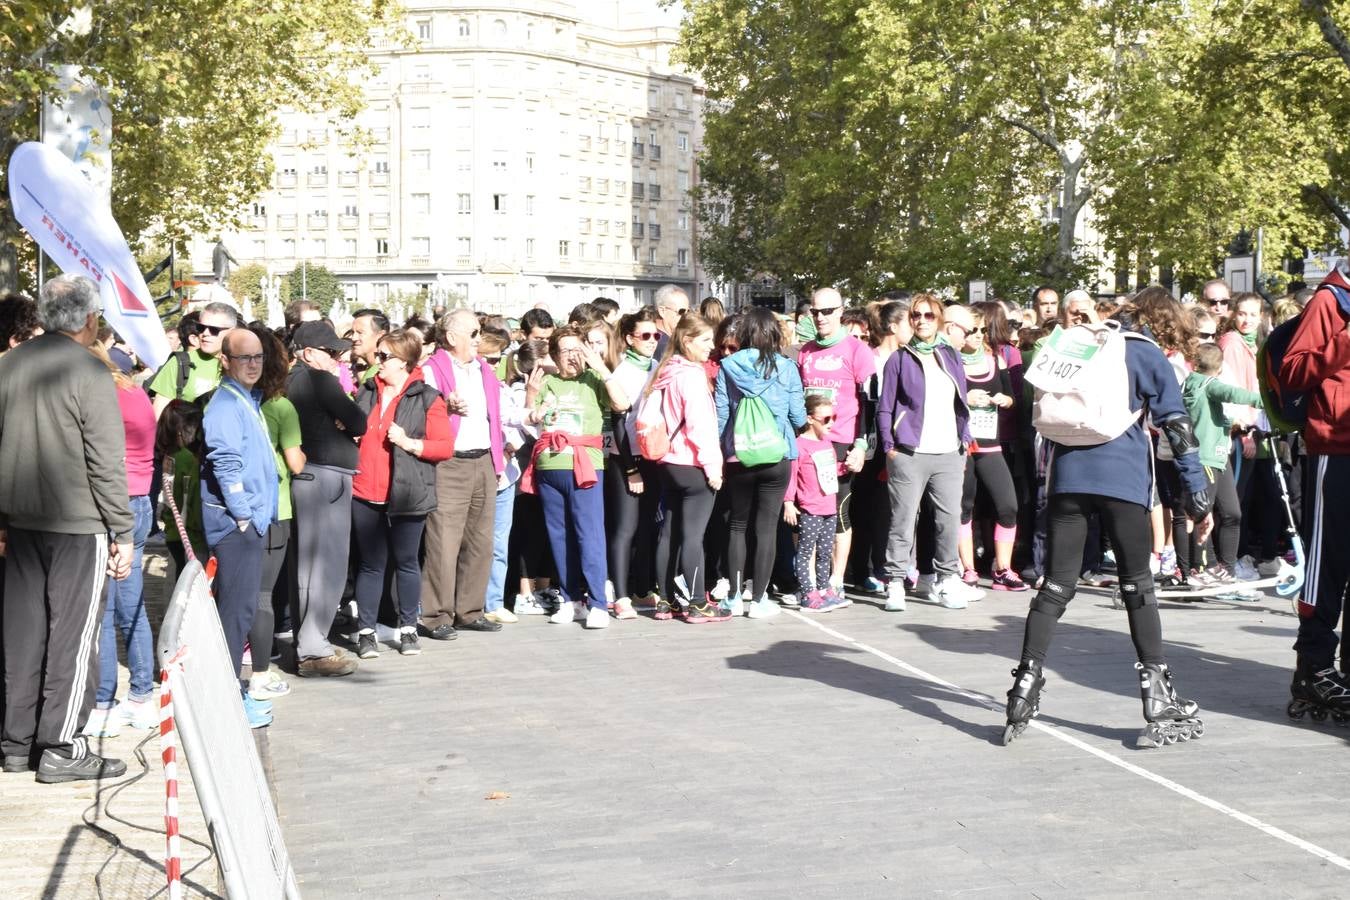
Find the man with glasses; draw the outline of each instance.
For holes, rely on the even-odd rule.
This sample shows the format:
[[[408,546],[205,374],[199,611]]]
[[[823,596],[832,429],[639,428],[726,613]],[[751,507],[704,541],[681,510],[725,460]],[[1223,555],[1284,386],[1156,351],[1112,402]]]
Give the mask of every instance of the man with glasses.
[[[1202,301],[1218,322],[1229,316],[1231,301],[1231,290],[1224,279],[1211,279],[1205,283],[1202,289]]]
[[[502,624],[484,617],[487,584],[491,566],[498,479],[505,467],[501,409],[501,386],[491,365],[478,356],[481,337],[478,320],[470,310],[458,309],[446,315],[441,324],[445,342],[425,363],[428,379],[446,397],[454,455],[436,466],[437,507],[426,519],[421,611],[422,634],[436,640],[453,640],[458,630],[498,632]]]
[[[682,317],[689,312],[690,303],[687,294],[675,284],[665,284],[655,292],[654,303],[657,315],[657,328],[660,333],[654,359],[660,360],[664,358],[666,348],[671,334]]]
[[[867,449],[871,415],[864,387],[876,372],[876,357],[868,345],[846,332],[842,325],[843,300],[840,292],[829,286],[814,291],[811,300],[810,315],[816,330],[816,337],[802,346],[798,359],[805,395],[822,394],[833,403],[835,417],[827,438],[833,443],[840,466],[837,500],[838,507],[831,587],[842,596],[844,577],[851,546],[850,498],[852,478],[863,466]]]
[[[373,379],[378,372],[379,365],[375,358],[380,339],[388,332],[390,324],[388,318],[377,309],[362,309],[354,312],[351,328],[352,361],[353,373],[358,385]]]
[[[235,327],[239,321],[237,311],[227,303],[217,301],[209,303],[198,312],[197,324],[187,332],[188,349],[173,352],[150,382],[149,390],[152,395],[155,414],[159,416],[171,400],[178,399],[193,402],[216,388],[221,378],[221,370],[218,358],[224,333]]]
[[[266,535],[278,512],[278,468],[272,442],[261,412],[261,391],[255,387],[263,372],[264,351],[258,336],[240,327],[224,333],[220,351],[224,374],[203,415],[203,432],[206,451],[201,473],[202,517],[206,540],[218,563],[213,589],[231,666],[237,677],[245,641],[258,607]],[[245,710],[251,727],[262,727],[271,723],[271,702],[251,699],[246,679],[239,681]]]

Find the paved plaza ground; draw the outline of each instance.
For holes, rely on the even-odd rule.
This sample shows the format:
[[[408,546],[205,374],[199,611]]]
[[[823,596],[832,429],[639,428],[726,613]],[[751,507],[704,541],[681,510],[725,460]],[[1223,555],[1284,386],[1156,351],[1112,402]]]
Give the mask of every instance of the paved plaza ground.
[[[1010,748],[999,746],[1002,699],[1018,649],[1027,595],[996,594],[960,613],[917,601],[902,615],[863,603],[819,618],[790,613],[766,622],[739,621],[701,626],[641,619],[595,633],[530,618],[495,635],[467,634],[408,659],[389,649],[350,679],[293,681],[267,735],[283,827],[305,897],[517,898],[1079,896],[1340,897],[1350,874],[1350,728],[1290,724],[1284,714],[1295,621],[1287,602],[1163,604],[1168,650],[1181,692],[1200,701],[1208,732],[1202,740],[1151,751],[1133,749],[1142,720],[1124,615],[1101,593],[1084,591],[1060,623],[1040,720]],[[0,780],[0,897],[151,897],[161,888],[156,741],[149,741],[149,775],[130,787],[40,786],[19,775]],[[193,890],[219,891],[213,864],[199,845],[184,846]],[[123,735],[109,745],[142,771],[132,752],[142,737]],[[191,799],[183,804],[187,837],[204,837]],[[123,846],[83,823],[92,818]]]
[[[1142,720],[1125,617],[1100,594],[1082,593],[1060,623],[1040,720],[1010,748],[1000,746],[1002,696],[1018,651],[1027,595],[994,594],[962,613],[915,601],[903,615],[864,604],[813,619],[801,614],[700,626],[645,620],[615,623],[604,633],[528,619],[495,635],[467,634],[407,659],[388,649],[349,680],[295,682],[294,696],[279,702],[270,737],[283,823],[304,893],[310,897],[883,897],[967,894],[996,897],[1163,896],[1343,896],[1350,877],[1350,728],[1289,724],[1284,714],[1295,621],[1288,602],[1163,604],[1168,650],[1182,693],[1199,699],[1208,731],[1202,740],[1149,752],[1133,749]]]

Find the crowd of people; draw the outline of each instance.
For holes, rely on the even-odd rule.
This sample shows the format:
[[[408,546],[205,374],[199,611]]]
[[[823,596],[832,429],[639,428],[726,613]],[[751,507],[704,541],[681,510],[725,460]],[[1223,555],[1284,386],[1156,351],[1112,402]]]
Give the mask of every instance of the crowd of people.
[[[4,539],[5,771],[37,769],[40,781],[118,775],[121,763],[92,754],[86,738],[153,726],[153,656],[140,572],[146,543],[160,535],[180,571],[190,557],[215,560],[213,592],[250,725],[266,726],[289,687],[276,661],[303,677],[346,675],[392,648],[405,657],[464,632],[497,633],[531,615],[593,631],[642,616],[697,624],[775,617],[785,608],[823,615],[869,595],[890,614],[917,598],[957,611],[995,591],[1031,595],[1023,653],[1009,696],[1009,740],[1035,715],[1051,633],[1079,585],[1119,584],[1139,657],[1145,712],[1155,744],[1199,735],[1195,703],[1177,698],[1163,656],[1157,597],[1251,599],[1295,560],[1280,482],[1286,475],[1310,550],[1293,695],[1321,711],[1350,712],[1348,681],[1335,662],[1346,563],[1334,550],[1350,430],[1338,385],[1350,378],[1349,315],[1332,291],[1304,291],[1273,303],[1214,279],[1187,305],[1158,285],[1112,300],[1040,287],[1023,306],[995,299],[965,304],[903,291],[851,306],[836,288],[820,287],[789,316],[755,307],[729,312],[714,298],[695,306],[678,286],[660,288],[653,305],[626,312],[606,297],[579,305],[561,322],[539,307],[514,320],[460,309],[394,324],[373,308],[334,323],[305,300],[290,304],[284,328],[242,322],[233,305],[213,301],[181,319],[164,366],[144,371],[98,317],[98,290],[84,278],[61,276],[35,302],[13,294],[0,307],[0,516]],[[1042,399],[1070,381],[1062,336],[1082,331],[1118,358],[1119,408],[1073,417]],[[1257,352],[1273,326],[1302,317],[1283,356],[1291,383],[1311,397],[1304,433],[1281,434],[1264,413]],[[119,639],[131,674],[127,696],[116,701]]]

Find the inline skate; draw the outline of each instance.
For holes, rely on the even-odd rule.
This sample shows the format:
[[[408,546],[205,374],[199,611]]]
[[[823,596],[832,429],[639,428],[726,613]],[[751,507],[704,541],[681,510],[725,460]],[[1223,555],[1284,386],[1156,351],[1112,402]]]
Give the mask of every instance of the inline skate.
[[[1165,664],[1151,664],[1135,663],[1140,675],[1140,686],[1144,717],[1148,723],[1138,736],[1136,743],[1137,748],[1153,748],[1201,737],[1204,733],[1204,724],[1196,715],[1199,709],[1198,703],[1178,697],[1171,683],[1171,672]]]
[[[1007,723],[1002,735],[1002,745],[1007,746],[1026,729],[1031,719],[1039,713],[1039,696],[1045,682],[1042,662],[1032,659],[1024,659],[1018,667],[1011,672],[1014,677],[1014,684],[1007,694],[1008,699],[1006,711]]]
[[[1315,672],[1301,664],[1296,668],[1291,688],[1291,700],[1287,707],[1287,713],[1291,719],[1301,720],[1308,714],[1314,721],[1324,722],[1329,714],[1338,725],[1350,724],[1350,679],[1331,666]]]

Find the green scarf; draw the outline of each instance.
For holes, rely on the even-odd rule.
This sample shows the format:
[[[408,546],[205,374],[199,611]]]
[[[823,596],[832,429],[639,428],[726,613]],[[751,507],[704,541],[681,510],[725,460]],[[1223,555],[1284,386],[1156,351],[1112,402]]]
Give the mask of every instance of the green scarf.
[[[1239,333],[1249,349],[1255,350],[1257,341],[1257,334],[1254,330],[1251,334],[1243,334]]]
[[[818,346],[822,348],[828,348],[838,343],[847,336],[847,331],[841,327],[829,338],[820,336],[818,332],[814,339]]]
[[[986,357],[985,350],[981,349],[971,353],[960,351],[961,358],[965,366],[974,366],[984,361]]]
[[[644,371],[650,371],[654,362],[653,358],[644,356],[630,348],[625,351],[624,360]]]
[[[814,322],[811,316],[808,314],[799,318],[796,324],[794,336],[798,344],[804,344],[816,338],[817,334]]]
[[[924,342],[920,340],[916,334],[911,339],[908,346],[912,349],[924,356],[933,354],[937,347],[948,343],[940,333],[930,342]]]

